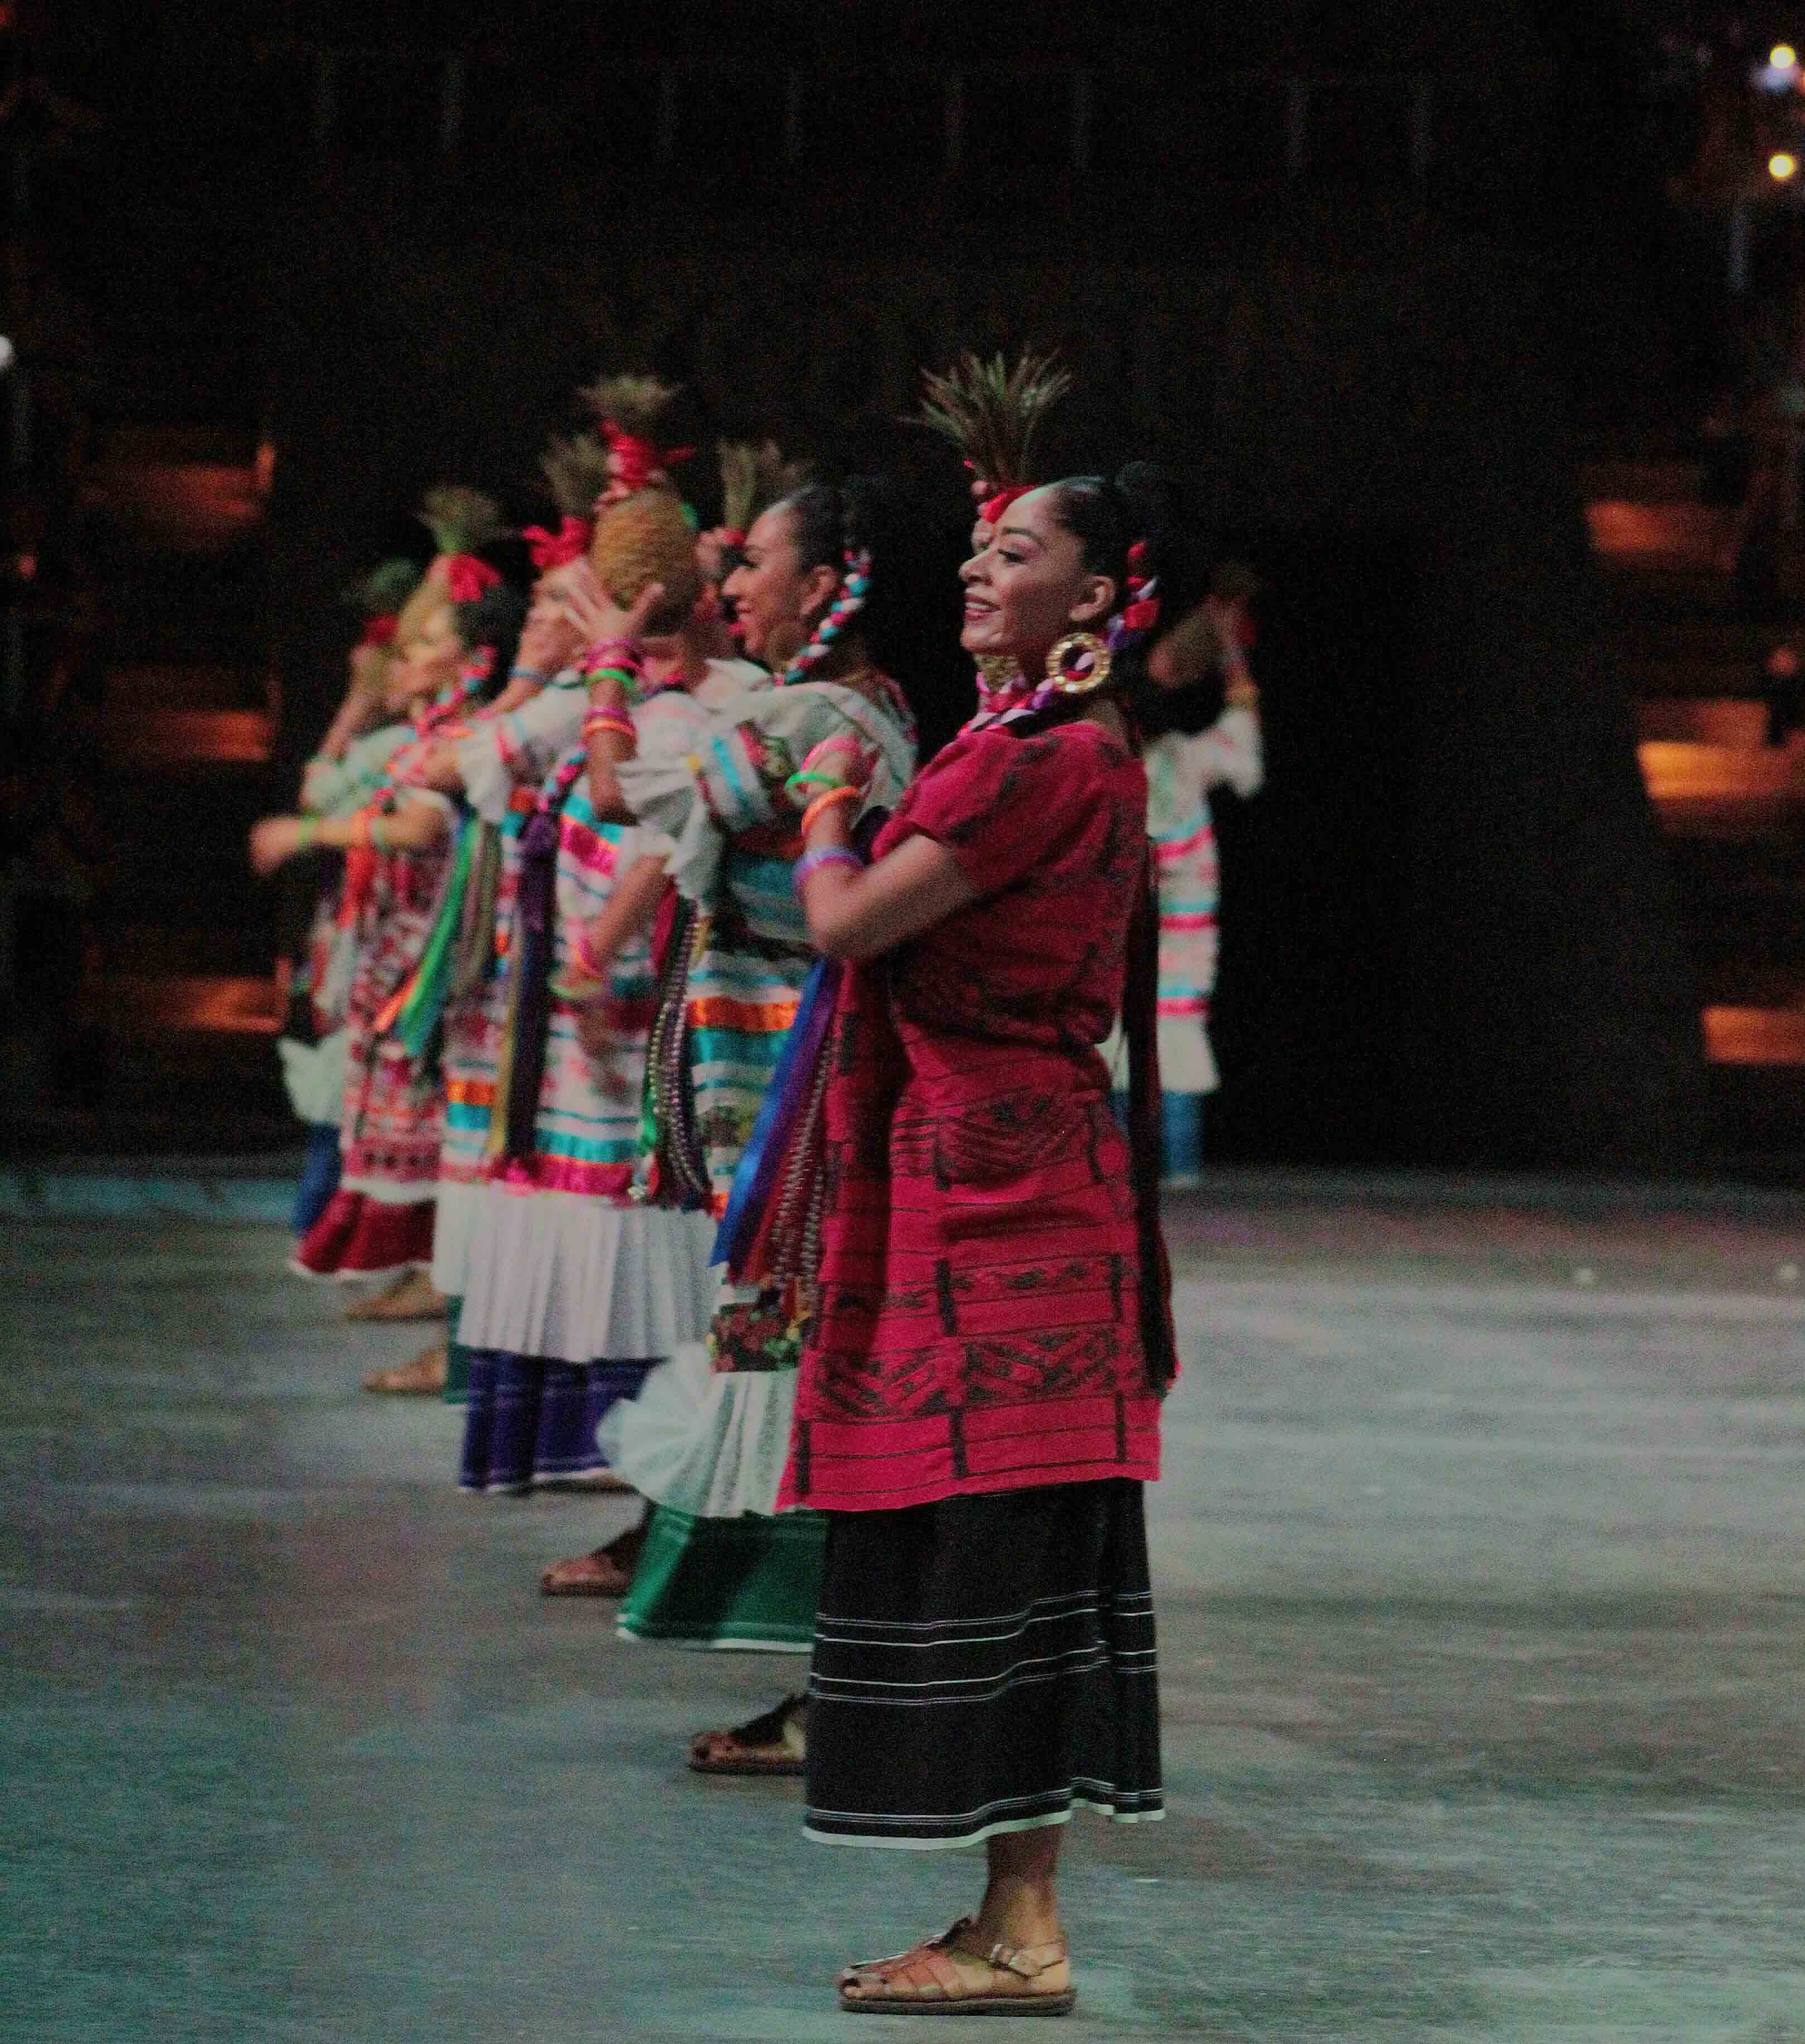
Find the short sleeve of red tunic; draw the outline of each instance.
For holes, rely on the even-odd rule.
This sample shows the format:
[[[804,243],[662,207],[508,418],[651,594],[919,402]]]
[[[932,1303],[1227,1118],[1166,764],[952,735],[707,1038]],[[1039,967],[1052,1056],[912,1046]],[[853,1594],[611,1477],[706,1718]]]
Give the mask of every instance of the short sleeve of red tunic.
[[[927,836],[954,855],[978,900],[893,962],[892,988],[899,1016],[966,1034],[1069,1049],[1104,1040],[1120,1002],[1128,912],[1146,859],[1145,774],[1138,759],[1095,724],[1077,721],[1024,739],[996,727],[956,740],[916,779],[874,849],[879,857],[912,835]]]
[[[1073,747],[1114,755],[1121,751],[1093,727],[1069,727],[1020,740],[1005,728],[990,728],[954,740],[917,779],[899,805],[880,850],[908,835],[928,836],[951,851],[981,897],[999,893],[1053,862],[1058,847],[1082,821],[1081,810],[1073,800]]]

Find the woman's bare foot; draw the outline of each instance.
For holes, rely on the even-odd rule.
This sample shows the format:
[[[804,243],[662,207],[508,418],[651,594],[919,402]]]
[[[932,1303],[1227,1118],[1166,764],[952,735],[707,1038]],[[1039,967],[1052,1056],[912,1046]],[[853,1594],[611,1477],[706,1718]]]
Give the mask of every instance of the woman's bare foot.
[[[447,1381],[449,1354],[444,1343],[424,1349],[405,1363],[374,1371],[363,1379],[364,1390],[384,1394],[418,1395],[443,1392]]]
[[[806,1752],[807,1698],[802,1695],[789,1696],[772,1709],[733,1729],[707,1731],[696,1736],[690,1746],[689,1766],[698,1773],[721,1775],[799,1776],[805,1773]]]
[[[540,1580],[540,1593],[547,1596],[621,1597],[628,1591],[644,1535],[643,1520],[605,1545],[587,1553],[555,1562],[542,1572]]]
[[[447,1301],[433,1289],[428,1273],[415,1268],[407,1272],[386,1289],[359,1300],[345,1309],[344,1319],[356,1321],[404,1321],[444,1318]]]

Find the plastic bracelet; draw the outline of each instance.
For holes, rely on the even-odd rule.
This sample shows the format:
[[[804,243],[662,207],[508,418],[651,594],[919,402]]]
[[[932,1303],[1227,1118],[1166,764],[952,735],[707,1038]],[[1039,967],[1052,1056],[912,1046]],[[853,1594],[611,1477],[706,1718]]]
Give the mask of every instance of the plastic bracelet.
[[[857,801],[862,798],[863,790],[851,786],[843,786],[831,789],[815,798],[804,811],[801,827],[805,838],[816,821],[830,809],[842,802]]]
[[[631,720],[624,715],[604,711],[591,713],[585,717],[581,728],[582,736],[586,742],[599,732],[607,731],[636,742],[636,730]]]
[[[569,955],[571,962],[591,979],[600,982],[606,980],[608,967],[597,960],[589,949],[589,932],[587,925],[578,924],[570,942]]]
[[[835,845],[821,847],[805,852],[796,863],[792,873],[793,889],[801,898],[807,880],[815,873],[828,865],[843,864],[862,871],[863,863],[850,847]]]
[[[804,767],[790,776],[785,784],[786,789],[793,790],[799,787],[813,785],[826,789],[843,784],[835,782],[832,777],[820,770],[813,770]]]
[[[551,678],[544,671],[529,666],[517,663],[509,669],[509,680],[532,680],[544,686]]]
[[[610,686],[619,690],[619,699],[630,708],[642,700],[636,676],[620,668],[606,667],[585,672],[584,679],[593,698],[597,690],[605,690]]]
[[[618,636],[593,642],[585,649],[579,664],[586,670],[622,667],[636,671],[639,665],[639,650],[633,641]]]
[[[306,815],[299,818],[296,847],[297,851],[306,850],[313,845],[317,837],[321,820],[317,815]]]
[[[369,831],[370,843],[377,850],[386,853],[391,849],[385,820],[379,816],[373,816],[371,820]]]

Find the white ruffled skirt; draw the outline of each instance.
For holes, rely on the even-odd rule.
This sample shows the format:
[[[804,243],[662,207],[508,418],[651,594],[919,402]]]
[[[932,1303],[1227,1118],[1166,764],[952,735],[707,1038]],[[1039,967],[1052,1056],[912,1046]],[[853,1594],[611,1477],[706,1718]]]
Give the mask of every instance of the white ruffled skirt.
[[[709,1216],[641,1205],[620,1206],[579,1194],[546,1191],[517,1192],[492,1184],[478,1189],[463,1256],[459,1343],[469,1347],[578,1363],[664,1357],[706,1332],[717,1286],[709,1262],[716,1229]]]
[[[439,1184],[434,1224],[431,1281],[436,1291],[447,1297],[456,1297],[464,1293],[470,1245],[490,1189],[486,1185],[444,1180]]]
[[[650,1374],[637,1398],[614,1405],[604,1419],[598,1437],[610,1468],[653,1501],[699,1517],[722,1518],[773,1514],[788,1451],[798,1377],[795,1370],[724,1374],[712,1369],[705,1342],[686,1343]]]

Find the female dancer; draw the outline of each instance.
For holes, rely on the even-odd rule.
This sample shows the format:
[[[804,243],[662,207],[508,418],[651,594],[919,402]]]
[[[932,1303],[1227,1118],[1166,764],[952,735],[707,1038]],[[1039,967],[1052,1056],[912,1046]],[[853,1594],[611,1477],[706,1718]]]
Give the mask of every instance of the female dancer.
[[[343,1097],[345,1044],[343,1004],[349,974],[334,970],[334,959],[348,937],[339,928],[343,861],[335,854],[321,854],[317,871],[293,867],[285,893],[305,919],[305,930],[286,963],[286,1026],[276,1044],[290,1102],[307,1131],[304,1166],[292,1224],[297,1239],[305,1235],[337,1189],[340,1166],[338,1119]],[[399,609],[420,582],[421,570],[410,560],[385,561],[348,594],[364,615],[364,629],[348,656],[348,686],[340,707],[303,774],[300,806],[304,815],[353,814],[373,793],[391,758],[409,736],[405,723],[383,723],[386,671]]]
[[[1031,490],[1004,509],[988,544],[964,568],[966,649],[1015,663],[1018,680],[915,782],[862,866],[848,845],[845,800],[812,805],[797,878],[815,945],[858,964],[836,1014],[830,1054],[822,1261],[780,1503],[824,1510],[830,1527],[810,1691],[807,1831],[818,1839],[925,1849],[986,1841],[990,1874],[981,1905],[943,1936],[841,1975],[842,2004],[862,2011],[1055,2013],[1072,2006],[1070,1957],[1054,1889],[1060,1831],[1077,1802],[1131,1822],[1162,1815],[1153,1626],[1140,1486],[1158,1473],[1158,1397],[1173,1368],[1152,1138],[1154,926],[1143,773],[1117,697],[1157,617],[1167,495],[1150,471]],[[1100,1045],[1125,996],[1139,1063],[1135,1161],[1112,1113]],[[811,760],[810,784],[860,785],[864,762],[839,742]]]
[[[670,869],[685,905],[685,924],[669,951],[654,1034],[652,1085],[657,1132],[646,1178],[655,1199],[721,1212],[813,959],[789,882],[798,835],[784,783],[808,751],[830,735],[854,737],[874,762],[867,801],[894,803],[913,765],[912,720],[897,689],[876,663],[893,655],[914,594],[893,555],[900,528],[886,488],[862,478],[840,486],[806,487],[764,512],[747,533],[744,561],[724,584],[747,650],[783,668],[778,687],[720,711],[689,761],[672,770],[625,762],[620,783],[637,813],[675,839]],[[774,1516],[776,1488],[787,1439],[798,1336],[793,1303],[771,1290],[722,1285],[708,1350],[694,1343],[652,1376],[637,1403],[617,1407],[603,1428],[602,1446],[619,1471],[656,1504],[620,1617],[627,1636],[692,1645],[800,1650],[811,1634],[822,1528],[810,1516]],[[720,1755],[724,1765],[794,1772],[793,1742],[780,1731],[755,1754]],[[590,1563],[616,1562],[619,1593],[632,1557],[602,1553]]]
[[[445,1304],[445,1343],[369,1381],[371,1388],[396,1391],[443,1389],[447,1402],[462,1404],[468,1391],[469,1356],[460,1325],[467,1262],[486,1197],[494,1084],[509,1000],[503,944],[519,871],[519,836],[542,779],[579,735],[585,702],[581,677],[571,665],[578,640],[562,608],[564,589],[590,542],[592,506],[608,482],[608,453],[594,435],[554,440],[540,462],[560,514],[557,530],[532,527],[525,534],[536,574],[530,605],[504,696],[435,747],[421,767],[420,782],[459,799],[470,841],[457,887],[449,891],[440,916],[455,920],[455,964],[445,1023],[446,1117],[434,1229],[431,1285]]]
[[[1146,663],[1154,694],[1142,696],[1150,736],[1143,755],[1149,784],[1149,831],[1155,847],[1160,924],[1158,1015],[1162,1183],[1184,1189],[1200,1183],[1204,1101],[1220,1083],[1208,1033],[1219,955],[1219,863],[1210,798],[1212,790],[1226,786],[1245,799],[1258,793],[1265,776],[1258,692],[1246,658],[1247,578],[1233,571],[1219,577],[1219,591],[1153,647]],[[1162,697],[1214,671],[1222,681],[1223,707],[1205,728],[1188,731],[1175,720]]]
[[[464,551],[440,555],[402,614],[390,678],[390,707],[409,713],[414,743],[397,756],[377,797],[348,818],[274,817],[257,824],[252,835],[252,863],[267,874],[312,843],[340,847],[359,855],[348,863],[345,920],[357,931],[357,960],[348,1002],[350,1032],[341,1137],[344,1168],[340,1189],[301,1244],[296,1262],[306,1275],[371,1275],[429,1266],[444,1094],[429,1037],[414,1030],[412,1005],[431,994],[428,943],[451,866],[458,809],[447,796],[412,783],[433,743],[476,706],[497,662],[510,655],[521,624],[521,600],[487,564]]]
[[[624,721],[602,710],[548,776],[526,835],[524,872],[508,950],[516,972],[489,1176],[469,1251],[461,1332],[471,1352],[471,1392],[459,1481],[467,1489],[526,1490],[536,1481],[593,1477],[604,1468],[595,1429],[615,1399],[636,1393],[654,1361],[705,1332],[713,1295],[707,1270],[714,1228],[708,1216],[634,1201],[647,1038],[655,991],[644,931],[664,891],[668,839],[615,816],[612,777],[617,753],[670,765],[701,740],[710,707],[737,699],[765,678],[750,663],[710,658],[715,620],[693,575],[688,612],[659,637],[643,632],[648,614],[668,609],[663,585],[654,583],[624,613],[582,562],[570,568],[562,604],[597,671],[632,675],[636,697]]]

